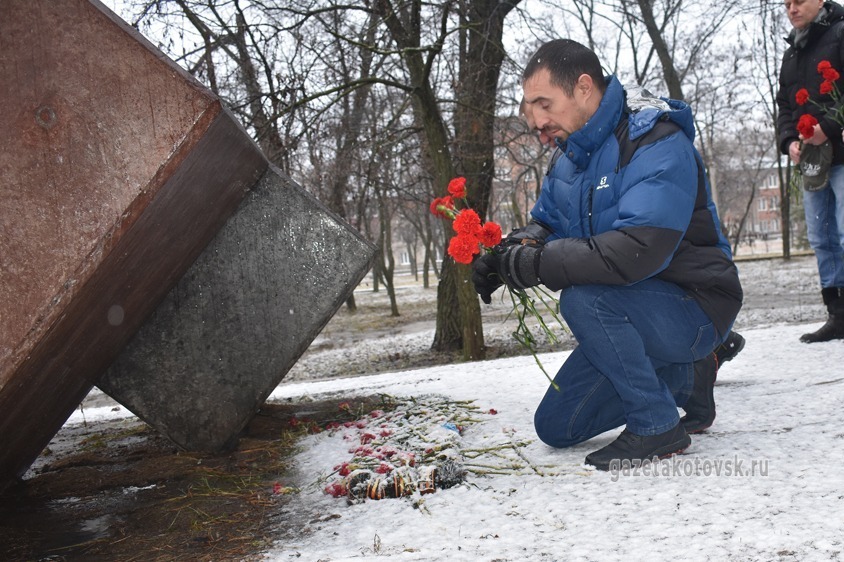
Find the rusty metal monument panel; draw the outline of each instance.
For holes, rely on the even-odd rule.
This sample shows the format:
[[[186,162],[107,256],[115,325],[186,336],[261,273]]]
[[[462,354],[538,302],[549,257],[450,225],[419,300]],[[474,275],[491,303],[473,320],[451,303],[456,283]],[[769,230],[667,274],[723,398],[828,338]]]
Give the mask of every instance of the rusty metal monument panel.
[[[266,159],[217,98],[149,44],[145,39],[95,0],[1,0],[0,5],[0,197],[0,443],[0,488],[24,472],[151,312],[185,272],[267,169]]]

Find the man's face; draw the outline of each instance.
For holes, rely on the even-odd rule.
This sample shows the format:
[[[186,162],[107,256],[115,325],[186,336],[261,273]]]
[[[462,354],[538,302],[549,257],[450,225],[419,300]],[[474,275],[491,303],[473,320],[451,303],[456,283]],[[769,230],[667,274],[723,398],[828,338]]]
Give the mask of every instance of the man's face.
[[[560,87],[550,84],[550,73],[546,68],[541,68],[523,84],[526,107],[525,112],[529,122],[539,133],[541,142],[550,143],[556,138],[566,141],[571,134],[583,127],[591,116],[587,108],[587,103],[589,95],[576,85],[573,97],[569,96]]]
[[[823,5],[823,0],[785,0],[785,6],[787,11],[787,15],[794,28],[802,30],[808,26],[817,16]]]
[[[535,120],[533,116],[533,110],[531,106],[525,103],[523,107],[523,111],[522,113],[530,130],[536,130],[536,125]],[[539,140],[541,144],[545,145],[549,145],[553,144],[554,139],[545,134],[543,131],[539,131]]]

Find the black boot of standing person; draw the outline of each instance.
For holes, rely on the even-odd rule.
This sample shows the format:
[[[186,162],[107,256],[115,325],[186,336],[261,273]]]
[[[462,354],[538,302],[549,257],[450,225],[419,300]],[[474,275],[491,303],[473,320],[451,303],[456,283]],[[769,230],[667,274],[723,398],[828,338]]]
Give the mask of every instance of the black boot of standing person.
[[[714,386],[719,365],[715,351],[705,358],[694,363],[694,380],[693,391],[686,404],[682,407],[685,413],[680,422],[688,434],[701,433],[713,424],[716,414],[714,398]]]
[[[689,435],[700,433],[707,429],[713,424],[716,414],[714,398],[714,387],[719,369],[724,363],[733,359],[745,346],[745,338],[732,330],[723,343],[718,346],[710,355],[694,363],[694,384],[692,394],[683,408],[686,414],[681,418],[681,423]]]
[[[719,368],[726,362],[732,360],[743,348],[745,344],[745,338],[736,332],[730,331],[725,341],[718,346],[714,351],[716,356]]]
[[[808,333],[801,336],[800,341],[806,343],[812,343],[829,341],[837,339],[844,339],[844,288],[840,287],[823,288],[821,292],[823,301],[827,308],[828,312],[828,318],[825,324],[815,332]]]

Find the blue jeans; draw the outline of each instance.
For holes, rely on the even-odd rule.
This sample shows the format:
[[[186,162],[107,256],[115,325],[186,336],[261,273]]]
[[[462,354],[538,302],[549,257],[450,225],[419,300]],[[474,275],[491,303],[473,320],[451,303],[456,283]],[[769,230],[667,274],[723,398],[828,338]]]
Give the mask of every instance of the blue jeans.
[[[655,435],[672,429],[679,421],[678,406],[682,407],[692,392],[694,377],[693,362],[707,356],[722,340],[711,321],[694,300],[677,285],[656,279],[648,279],[630,286],[583,285],[568,288],[561,293],[560,310],[578,343],[555,377],[560,390],[549,387],[535,414],[535,428],[540,439],[552,447],[568,447],[623,424],[636,435]]]
[[[803,192],[808,241],[816,256],[821,284],[821,288],[844,287],[844,166],[838,165],[830,169],[830,186],[816,192]]]

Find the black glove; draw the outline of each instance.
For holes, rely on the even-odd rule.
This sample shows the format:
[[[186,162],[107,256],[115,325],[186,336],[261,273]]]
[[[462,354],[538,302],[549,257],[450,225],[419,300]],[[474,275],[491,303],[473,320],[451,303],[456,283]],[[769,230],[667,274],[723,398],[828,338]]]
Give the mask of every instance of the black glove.
[[[501,245],[505,246],[520,245],[543,245],[547,237],[551,234],[550,230],[540,223],[532,220],[528,225],[519,229],[515,229],[502,240]]]
[[[504,283],[514,289],[524,289],[541,284],[538,273],[542,249],[542,245],[513,245],[509,246],[499,245],[494,248],[492,253],[483,254],[473,262],[473,271],[472,280],[476,291],[480,296],[483,302],[487,304],[491,304],[491,294]]]

